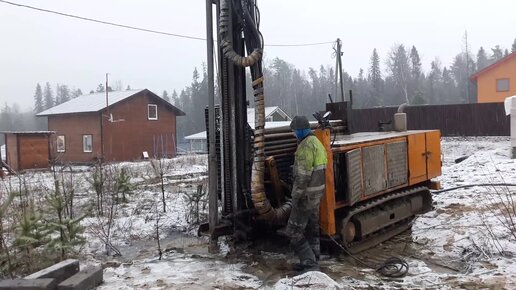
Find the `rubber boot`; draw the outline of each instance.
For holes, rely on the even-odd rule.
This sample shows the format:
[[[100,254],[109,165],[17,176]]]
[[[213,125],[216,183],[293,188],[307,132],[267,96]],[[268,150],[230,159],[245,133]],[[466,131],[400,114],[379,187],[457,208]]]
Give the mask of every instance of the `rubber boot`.
[[[310,239],[309,242],[310,247],[312,250],[315,256],[316,261],[319,261],[320,259],[320,255],[321,251],[320,248],[320,244],[319,239],[317,239],[313,238],[315,239]]]
[[[309,244],[306,240],[304,240],[294,247],[295,254],[299,257],[300,262],[293,265],[293,270],[298,271],[314,271],[319,270],[319,266],[316,260],[315,255],[311,248]]]

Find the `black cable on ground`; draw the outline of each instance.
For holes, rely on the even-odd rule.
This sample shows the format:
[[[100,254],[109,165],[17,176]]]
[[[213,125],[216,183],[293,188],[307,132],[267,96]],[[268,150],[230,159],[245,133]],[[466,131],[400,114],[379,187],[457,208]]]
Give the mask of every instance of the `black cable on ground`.
[[[464,185],[450,188],[439,190],[435,190],[430,192],[433,194],[437,194],[449,191],[451,191],[464,188],[477,187],[490,187],[499,186],[512,187],[516,186],[516,184],[506,183],[487,183],[485,184],[476,184]]]
[[[381,275],[385,277],[393,278],[397,278],[404,277],[408,272],[409,268],[409,264],[404,259],[397,257],[391,257],[384,261],[380,266],[376,267],[369,264],[360,259],[353,255],[339,243],[331,236],[329,236],[332,241],[342,250],[361,265],[374,270]]]

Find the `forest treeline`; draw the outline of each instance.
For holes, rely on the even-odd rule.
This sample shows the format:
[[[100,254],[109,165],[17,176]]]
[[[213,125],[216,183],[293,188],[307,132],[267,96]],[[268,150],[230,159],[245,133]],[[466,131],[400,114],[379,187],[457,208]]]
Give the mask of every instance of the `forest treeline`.
[[[476,84],[469,79],[474,73],[516,51],[516,38],[509,50],[498,45],[488,49],[481,47],[474,53],[467,46],[455,56],[449,65],[445,65],[437,58],[430,61],[428,70],[424,71],[419,51],[415,46],[408,46],[401,44],[394,45],[388,53],[382,57],[373,49],[365,67],[355,76],[343,71],[343,85],[347,99],[351,90],[353,98],[353,108],[367,108],[381,106],[393,106],[405,103],[416,105],[425,104],[451,104],[476,102]],[[310,68],[306,71],[299,69],[293,64],[279,58],[264,60],[264,78],[266,106],[278,106],[291,116],[300,114],[310,116],[313,112],[324,109],[330,94],[334,101],[340,101],[341,97],[336,85],[336,75],[334,66],[322,65],[317,68]],[[16,102],[10,105],[6,103],[0,108],[0,131],[21,130],[47,130],[45,118],[36,118],[34,114],[84,94],[80,89],[72,89],[65,85],[57,85],[53,88],[48,82],[43,85],[37,84],[35,88],[33,110],[29,112],[21,112]],[[200,71],[194,67],[191,84],[183,89],[159,92],[162,97],[185,112],[187,116],[178,118],[177,126],[178,138],[205,130],[204,109],[208,102],[208,92],[206,68],[204,64]],[[99,84],[96,89],[88,93],[102,92],[106,89],[103,84]],[[121,81],[117,81],[110,90],[122,90]],[[252,107],[252,91],[249,83],[247,93]]]

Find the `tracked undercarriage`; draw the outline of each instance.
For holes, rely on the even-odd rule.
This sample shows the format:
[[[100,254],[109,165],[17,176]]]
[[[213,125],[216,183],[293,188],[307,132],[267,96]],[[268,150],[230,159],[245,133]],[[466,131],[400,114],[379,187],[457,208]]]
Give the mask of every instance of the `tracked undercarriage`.
[[[416,215],[428,212],[432,207],[432,199],[430,191],[425,187],[421,186],[382,196],[375,199],[366,201],[362,204],[352,207],[350,211],[345,218],[342,218],[339,224],[339,231],[342,245],[349,252],[353,254],[357,253],[372,247],[410,228],[413,220]]]

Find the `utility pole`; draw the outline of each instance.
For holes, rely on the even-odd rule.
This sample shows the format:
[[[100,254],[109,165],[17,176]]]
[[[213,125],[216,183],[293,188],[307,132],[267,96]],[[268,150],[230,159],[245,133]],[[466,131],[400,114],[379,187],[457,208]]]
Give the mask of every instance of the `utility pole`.
[[[106,101],[106,109],[107,117],[110,118],[109,109],[108,92],[108,77],[109,73],[106,73],[105,87]]]
[[[339,37],[336,41],[336,78],[337,80],[337,75],[339,76],[340,86],[341,97],[341,101],[344,102],[345,100],[345,96],[343,83],[342,66],[341,56],[342,56],[341,46],[342,44],[340,39]],[[337,86],[337,81],[336,84]]]

